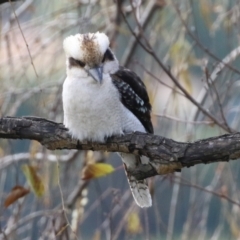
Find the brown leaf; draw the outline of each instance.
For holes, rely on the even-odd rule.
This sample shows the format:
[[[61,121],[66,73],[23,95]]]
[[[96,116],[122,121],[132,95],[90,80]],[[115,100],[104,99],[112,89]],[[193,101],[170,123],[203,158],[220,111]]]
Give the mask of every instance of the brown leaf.
[[[10,192],[5,200],[4,205],[6,207],[7,207],[16,201],[20,198],[25,196],[26,195],[30,192],[29,190],[21,186],[17,185],[16,186],[12,188],[11,192]]]

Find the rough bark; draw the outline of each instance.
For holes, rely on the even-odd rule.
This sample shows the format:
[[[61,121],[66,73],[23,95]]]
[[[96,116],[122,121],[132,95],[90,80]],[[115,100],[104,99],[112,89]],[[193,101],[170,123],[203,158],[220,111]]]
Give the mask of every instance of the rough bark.
[[[240,133],[228,134],[197,141],[192,143],[188,142],[178,142],[170,139],[155,135],[138,132],[121,136],[116,136],[106,139],[106,143],[99,143],[87,141],[81,142],[71,138],[63,124],[54,122],[46,119],[34,117],[23,117],[19,118],[11,117],[0,118],[0,138],[17,139],[25,139],[36,140],[50,150],[61,149],[96,150],[115,152],[123,152],[144,155],[150,158],[150,164],[142,164],[132,172],[138,179],[142,179],[159,174],[164,174],[176,171],[180,171],[182,167],[190,167],[202,163],[208,163],[226,161],[237,159],[240,157]]]

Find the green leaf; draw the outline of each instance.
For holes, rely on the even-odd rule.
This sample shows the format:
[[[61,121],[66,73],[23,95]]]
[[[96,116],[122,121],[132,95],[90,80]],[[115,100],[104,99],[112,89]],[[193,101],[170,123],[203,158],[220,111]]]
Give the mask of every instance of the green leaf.
[[[39,197],[43,196],[44,192],[44,186],[42,181],[40,177],[37,172],[36,167],[28,165],[23,165],[22,168],[22,170],[26,178],[31,189],[37,197]]]

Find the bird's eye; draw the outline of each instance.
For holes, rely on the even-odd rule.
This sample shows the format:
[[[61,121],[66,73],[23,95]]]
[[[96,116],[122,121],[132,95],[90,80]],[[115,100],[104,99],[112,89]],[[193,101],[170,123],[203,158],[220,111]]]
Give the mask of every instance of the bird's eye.
[[[86,64],[83,62],[79,60],[76,60],[77,64],[82,67],[85,67]]]
[[[70,57],[69,60],[70,66],[81,67],[83,68],[83,66],[84,68],[86,64],[83,62],[79,60],[73,59],[75,58]]]
[[[113,61],[114,59],[113,53],[112,53],[110,49],[107,49],[102,60],[102,62],[105,62],[106,60],[109,61]]]

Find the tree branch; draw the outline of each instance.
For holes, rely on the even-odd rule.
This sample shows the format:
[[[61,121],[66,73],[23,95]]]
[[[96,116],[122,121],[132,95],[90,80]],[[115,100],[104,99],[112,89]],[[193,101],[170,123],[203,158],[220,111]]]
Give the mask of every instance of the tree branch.
[[[147,156],[150,160],[149,164],[144,164],[140,165],[130,173],[138,179],[143,179],[151,176],[165,174],[180,170],[184,167],[190,167],[202,163],[209,163],[233,160],[240,157],[240,133],[228,134],[220,136],[197,141],[192,143],[179,142],[159,136],[145,133],[138,132],[121,136],[116,136],[106,139],[106,143],[99,143],[87,141],[80,142],[71,138],[66,128],[61,123],[57,123],[43,118],[31,117],[23,117],[19,118],[13,117],[5,117],[0,120],[0,138],[17,139],[24,139],[35,140],[39,142],[47,148],[51,150],[60,149],[97,150],[113,152],[121,152]]]

